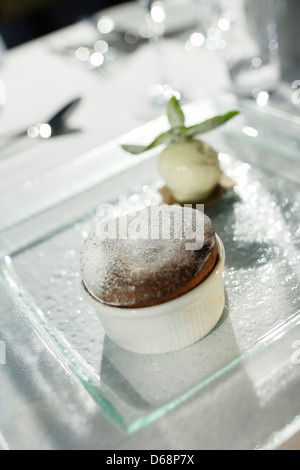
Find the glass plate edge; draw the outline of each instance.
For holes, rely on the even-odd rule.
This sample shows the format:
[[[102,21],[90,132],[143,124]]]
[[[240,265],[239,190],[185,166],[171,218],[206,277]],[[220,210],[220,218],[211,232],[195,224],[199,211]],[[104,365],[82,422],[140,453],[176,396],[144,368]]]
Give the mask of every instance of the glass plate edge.
[[[36,332],[45,345],[50,351],[61,366],[65,369],[68,374],[72,374],[76,377],[106,416],[124,432],[127,434],[133,434],[148,425],[154,422],[192,397],[198,392],[249,358],[254,354],[263,350],[273,343],[279,340],[291,330],[300,324],[300,310],[257,340],[249,349],[195,386],[175,399],[151,412],[135,419],[131,422],[126,424],[120,413],[109,400],[96,391],[92,381],[92,377],[94,373],[82,359],[77,357],[80,363],[79,368],[76,363],[74,357],[75,352],[71,346],[59,332],[55,328],[51,326],[49,321],[45,320],[41,311],[27,291],[18,286],[18,277],[7,261],[7,259],[0,259],[0,280],[8,292],[14,292],[14,299],[25,317],[34,328]]]

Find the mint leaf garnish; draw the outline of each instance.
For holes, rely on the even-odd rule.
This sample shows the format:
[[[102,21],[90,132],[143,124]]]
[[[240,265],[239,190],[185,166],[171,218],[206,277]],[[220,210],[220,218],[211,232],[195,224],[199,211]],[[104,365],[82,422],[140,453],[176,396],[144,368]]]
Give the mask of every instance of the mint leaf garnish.
[[[183,127],[185,123],[185,116],[182,110],[178,101],[174,95],[169,101],[167,107],[167,115],[171,128],[176,128]]]
[[[174,145],[175,143],[188,141],[192,139],[196,136],[213,130],[221,126],[240,113],[237,111],[232,111],[222,115],[216,116],[200,123],[187,127],[185,125],[185,116],[176,97],[173,96],[169,101],[167,107],[167,115],[171,128],[154,139],[149,145],[145,146],[139,145],[123,144],[121,148],[130,153],[136,155],[143,153],[163,144],[167,146]]]
[[[165,132],[161,134],[152,141],[149,145],[145,146],[138,145],[124,144],[120,146],[126,151],[135,155],[138,155],[145,152],[150,150],[160,145],[164,144],[169,145],[174,141],[174,136],[172,128],[170,131]]]
[[[213,130],[221,126],[234,117],[240,113],[237,111],[232,111],[226,114],[214,117],[203,122],[189,127],[187,127],[182,131],[183,135],[183,136],[190,137],[208,132]]]

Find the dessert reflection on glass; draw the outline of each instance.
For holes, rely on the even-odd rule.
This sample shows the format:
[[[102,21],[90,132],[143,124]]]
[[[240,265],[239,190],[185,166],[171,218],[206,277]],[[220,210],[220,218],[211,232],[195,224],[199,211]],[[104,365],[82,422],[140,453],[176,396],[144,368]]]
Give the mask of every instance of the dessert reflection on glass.
[[[191,345],[209,333],[218,323],[224,308],[224,289],[222,273],[225,259],[223,243],[215,233],[212,221],[200,210],[184,206],[163,204],[159,206],[149,206],[135,213],[131,213],[108,220],[105,233],[97,230],[86,239],[81,252],[81,274],[83,291],[87,299],[95,309],[108,336],[121,347],[137,353],[151,354],[171,352]]]

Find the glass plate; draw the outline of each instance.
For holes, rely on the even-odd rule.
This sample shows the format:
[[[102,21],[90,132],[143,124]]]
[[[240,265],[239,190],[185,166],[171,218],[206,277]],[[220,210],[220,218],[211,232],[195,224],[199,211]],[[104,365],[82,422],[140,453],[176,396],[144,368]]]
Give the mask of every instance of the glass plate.
[[[224,276],[226,295],[226,306],[220,322],[210,334],[194,345],[179,352],[161,355],[138,355],[122,350],[107,338],[95,313],[81,296],[79,269],[79,253],[84,240],[95,225],[97,208],[103,203],[118,204],[120,196],[126,196],[135,208],[137,203],[151,204],[160,198],[157,189],[162,185],[157,169],[157,150],[141,158],[124,155],[116,141],[74,161],[57,174],[47,175],[8,198],[7,217],[2,219],[0,278],[22,312],[33,324],[41,338],[57,358],[58,365],[66,368],[77,377],[106,414],[125,431],[131,433],[151,422],[185,401],[206,385],[249,357],[258,359],[257,352],[299,324],[300,284],[300,234],[299,221],[300,199],[300,164],[297,158],[299,141],[292,124],[271,119],[249,110],[225,128],[208,135],[206,139],[220,151],[220,161],[225,172],[237,182],[236,188],[224,196],[206,211],[214,222],[216,231],[224,242],[226,253]],[[124,141],[150,140],[165,123],[158,120],[124,137]],[[276,126],[282,129],[283,123],[286,127],[287,145],[282,141],[276,145],[270,135],[276,135]],[[11,218],[11,209],[20,203],[20,194],[25,208],[18,222]],[[220,102],[205,108],[201,102],[201,110],[228,108],[228,103]],[[199,116],[199,104],[187,108],[189,117]]]

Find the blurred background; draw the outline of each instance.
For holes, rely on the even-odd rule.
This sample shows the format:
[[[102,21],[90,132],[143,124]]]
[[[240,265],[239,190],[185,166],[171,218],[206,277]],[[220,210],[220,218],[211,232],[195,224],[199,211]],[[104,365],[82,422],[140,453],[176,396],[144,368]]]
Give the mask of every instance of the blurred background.
[[[71,24],[87,16],[107,7],[126,2],[126,0],[0,0],[0,32],[6,44],[7,48],[11,48]]]

